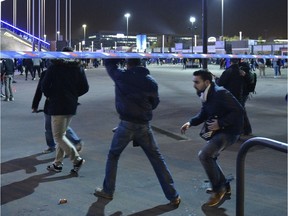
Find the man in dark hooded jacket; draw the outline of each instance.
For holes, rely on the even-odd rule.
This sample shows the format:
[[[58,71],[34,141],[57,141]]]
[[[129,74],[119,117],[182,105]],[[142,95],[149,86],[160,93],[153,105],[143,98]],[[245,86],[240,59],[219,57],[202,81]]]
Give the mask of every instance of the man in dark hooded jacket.
[[[63,164],[62,164],[65,154],[69,155],[73,163],[72,173],[77,173],[84,162],[83,158],[81,158],[74,145],[69,141],[65,135],[67,129],[73,117],[76,113],[78,101],[78,98],[88,92],[89,87],[85,73],[79,62],[69,59],[56,59],[50,65],[42,82],[42,91],[49,102],[47,114],[51,116],[52,131],[54,140],[57,145],[56,148],[56,157],[53,163],[46,168],[49,170],[61,173]],[[63,51],[72,52],[72,48],[68,47],[63,49]]]
[[[174,186],[174,182],[156,142],[149,122],[152,120],[152,111],[157,107],[159,103],[158,86],[156,81],[149,75],[149,71],[147,68],[140,66],[141,62],[140,59],[127,59],[127,70],[118,69],[118,64],[122,61],[119,59],[109,59],[105,61],[105,68],[115,84],[115,101],[116,109],[121,120],[114,135],[109,152],[106,165],[106,173],[103,184],[103,188],[97,188],[95,192],[95,196],[103,197],[109,199],[113,199],[113,194],[115,190],[117,168],[119,157],[130,141],[141,147],[146,154],[154,169],[166,198],[171,202],[168,204],[176,208],[180,205],[180,197]]]

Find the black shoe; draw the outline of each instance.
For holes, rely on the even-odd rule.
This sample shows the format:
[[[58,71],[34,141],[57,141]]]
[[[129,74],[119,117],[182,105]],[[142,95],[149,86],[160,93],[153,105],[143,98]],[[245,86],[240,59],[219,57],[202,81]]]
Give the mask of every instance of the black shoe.
[[[62,166],[64,165],[60,164],[62,165],[57,165],[54,163],[52,164],[47,166],[47,170],[57,172],[61,172],[62,170]]]
[[[102,188],[96,188],[94,194],[95,196],[103,198],[112,200],[113,199],[113,195],[111,195],[105,192],[104,191]]]
[[[85,162],[86,161],[82,158],[75,164],[74,165],[72,171],[71,169],[71,174],[78,174],[79,171],[82,166]]]

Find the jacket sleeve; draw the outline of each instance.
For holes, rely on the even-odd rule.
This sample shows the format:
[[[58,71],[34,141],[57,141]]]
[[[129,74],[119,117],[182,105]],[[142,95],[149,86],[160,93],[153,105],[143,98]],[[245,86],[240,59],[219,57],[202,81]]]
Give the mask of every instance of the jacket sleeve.
[[[191,119],[189,122],[190,122],[190,126],[196,126],[202,123],[207,119],[206,116],[203,106],[202,107],[199,113],[197,114],[193,117]]]
[[[83,69],[84,68],[81,68],[80,77],[78,92],[78,96],[82,96],[83,95],[89,91],[89,86],[85,72]]]
[[[231,125],[235,124],[235,121],[241,120],[242,121],[243,120],[243,116],[244,110],[242,106],[234,96],[228,91],[221,91],[222,97],[221,103],[224,103],[220,106],[222,107],[226,107],[226,114],[222,117],[218,119],[218,121],[219,127],[223,129],[230,126]],[[242,119],[241,117],[242,115]]]
[[[46,74],[43,78],[43,81],[41,83],[41,90],[46,97],[49,98],[50,94],[51,89],[50,91],[50,89],[52,81],[52,76],[53,70],[49,70],[49,68],[46,72]]]
[[[32,109],[38,109],[38,107],[42,97],[41,82],[42,82],[45,75],[46,71],[43,71],[41,74],[36,90],[34,96],[32,103]]]
[[[119,76],[120,71],[117,64],[122,60],[120,59],[106,59],[104,62],[104,64],[106,68],[107,72],[111,78],[115,83],[117,76],[118,74]]]

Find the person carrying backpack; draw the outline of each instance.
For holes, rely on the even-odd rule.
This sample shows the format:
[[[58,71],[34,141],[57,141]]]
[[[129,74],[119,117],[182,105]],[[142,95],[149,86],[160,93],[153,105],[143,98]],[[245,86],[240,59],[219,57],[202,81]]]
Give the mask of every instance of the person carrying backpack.
[[[243,92],[241,104],[243,106],[244,110],[244,120],[243,131],[243,135],[251,135],[252,133],[252,129],[247,113],[245,106],[247,100],[248,100],[250,93],[255,93],[255,89],[256,85],[257,77],[256,73],[252,73],[249,64],[241,59],[239,63],[239,67],[240,71],[244,71],[246,73],[241,73],[244,75],[244,79]]]

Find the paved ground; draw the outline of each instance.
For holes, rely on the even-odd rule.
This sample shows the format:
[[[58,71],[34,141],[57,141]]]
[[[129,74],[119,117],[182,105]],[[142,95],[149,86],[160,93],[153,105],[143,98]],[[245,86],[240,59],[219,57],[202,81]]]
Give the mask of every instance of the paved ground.
[[[46,171],[46,166],[53,160],[54,154],[42,155],[41,151],[46,148],[43,129],[43,113],[31,114],[31,103],[37,82],[29,80],[25,81],[23,76],[16,75],[15,94],[15,102],[1,102],[1,215],[6,216],[49,216],[53,215],[58,216],[68,215],[73,216],[118,216],[122,215],[145,216],[165,215],[170,216],[218,216],[235,215],[236,197],[236,182],[232,181],[232,197],[219,208],[205,209],[200,206],[210,197],[205,192],[205,185],[206,176],[197,158],[197,154],[204,142],[198,135],[200,127],[191,128],[183,138],[179,132],[180,126],[199,110],[200,102],[196,96],[191,80],[193,69],[182,70],[181,66],[154,65],[148,67],[159,83],[161,102],[158,108],[154,113],[152,124],[155,128],[155,135],[161,150],[173,175],[176,186],[182,198],[182,202],[179,208],[175,210],[166,207],[167,201],[164,196],[150,164],[141,149],[129,146],[120,158],[115,197],[113,201],[98,199],[93,195],[94,189],[102,184],[106,158],[112,136],[111,129],[117,124],[118,119],[114,106],[114,97],[113,84],[102,67],[87,71],[91,90],[80,99],[81,104],[75,117],[72,122],[72,126],[85,141],[85,146],[81,155],[87,160],[78,178],[69,176],[69,172],[72,166],[69,160],[65,159],[63,173],[54,174]],[[287,215],[287,155],[283,153],[262,147],[254,147],[247,155],[246,159],[245,184],[245,216],[282,216]],[[253,129],[254,136],[265,137],[287,143],[287,104],[284,98],[287,92],[287,71],[282,70],[282,78],[274,79],[272,69],[267,69],[267,78],[258,78],[257,93],[247,102],[247,109]],[[228,175],[236,176],[236,159],[238,150],[247,137],[243,137],[240,141],[227,150],[220,156],[219,161],[224,171]],[[209,65],[209,69],[220,76],[221,72],[217,66]],[[69,203],[61,205],[56,204],[60,198],[67,198]]]

